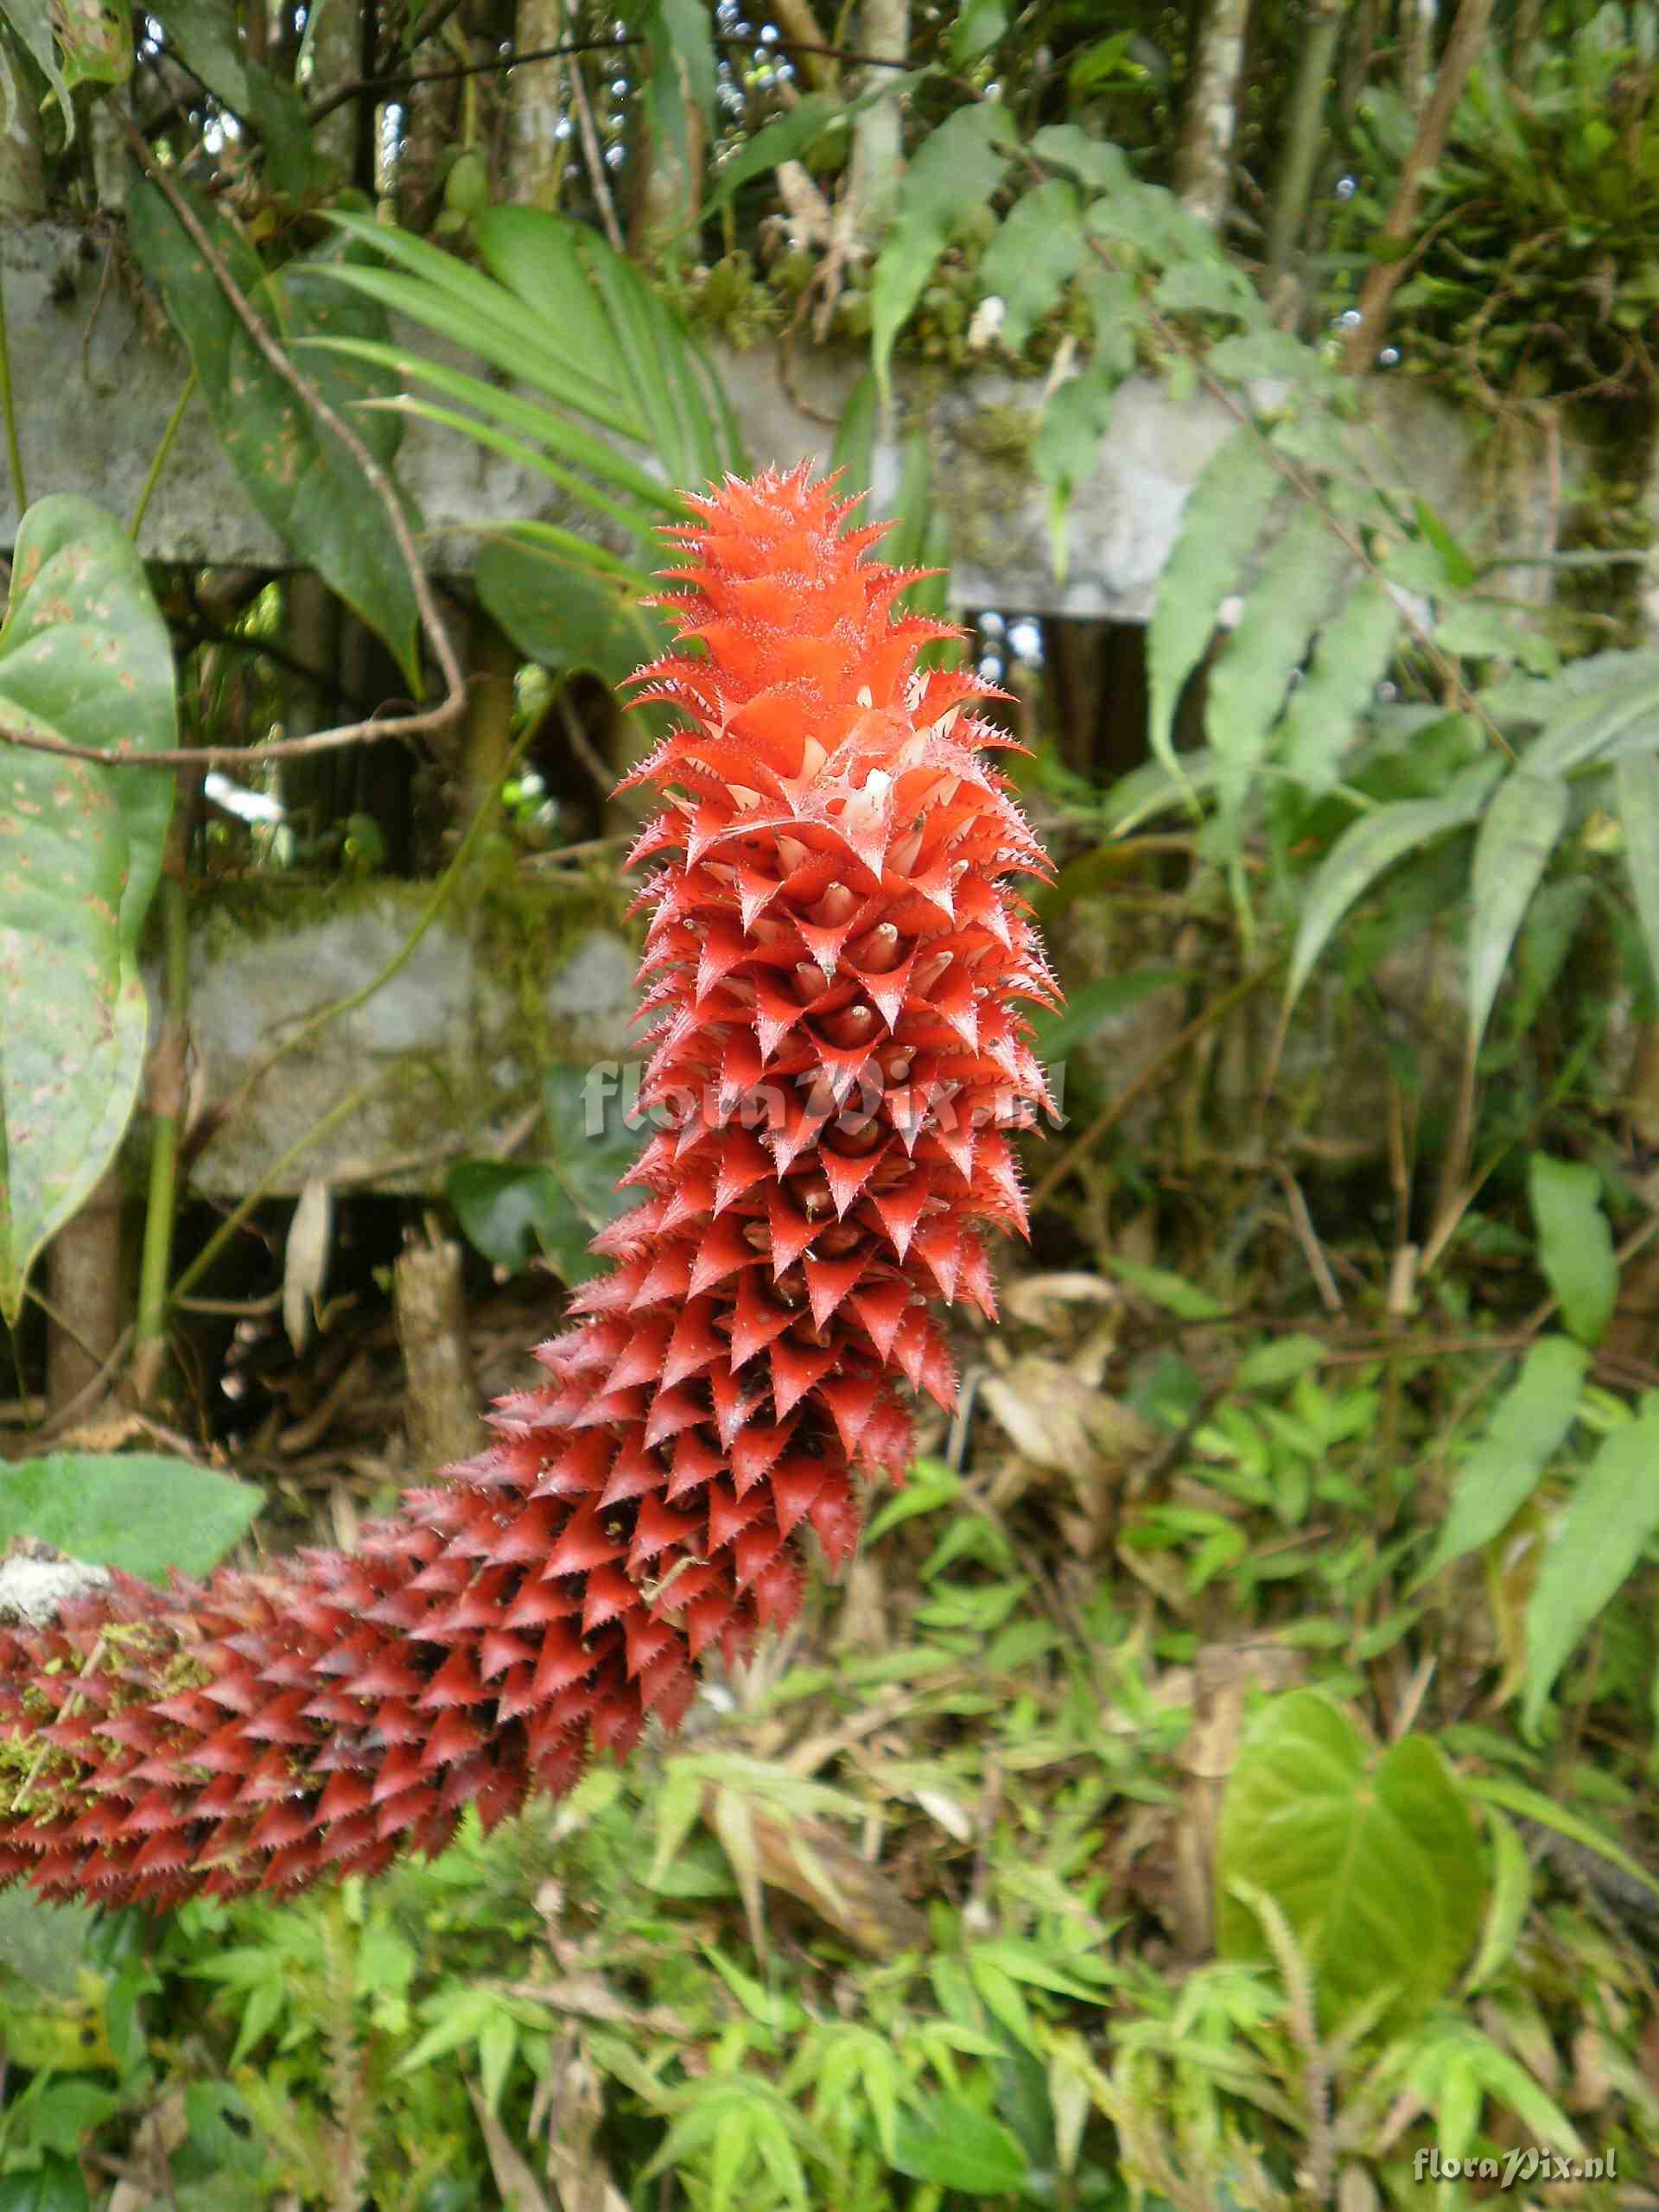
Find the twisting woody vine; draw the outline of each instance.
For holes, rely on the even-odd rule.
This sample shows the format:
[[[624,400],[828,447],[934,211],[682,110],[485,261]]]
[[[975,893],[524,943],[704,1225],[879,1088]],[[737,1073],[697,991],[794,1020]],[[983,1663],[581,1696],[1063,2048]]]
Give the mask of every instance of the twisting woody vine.
[[[437,1850],[469,1802],[493,1824],[535,1790],[568,1789],[593,1751],[626,1751],[652,1712],[674,1726],[691,1700],[698,1656],[717,1640],[730,1656],[799,1605],[803,1526],[840,1563],[857,1537],[854,1474],[900,1471],[911,1442],[901,1382],[950,1405],[956,1380],[929,1299],[994,1306],[980,1226],[1024,1228],[1025,1211],[1007,1135],[1047,1099],[1020,1005],[1055,993],[1012,875],[1046,873],[1041,850],[981,751],[1012,741],[972,713],[989,688],[971,673],[917,671],[920,649],[954,629],[893,608],[912,576],[868,557],[882,526],[844,528],[851,505],[800,469],[695,497],[667,598],[679,647],[635,677],[639,699],[670,702],[683,719],[632,778],[667,795],[631,858],[658,863],[638,903],[651,913],[641,976],[655,1023],[641,1096],[663,1122],[632,1174],[647,1198],[594,1242],[615,1266],[574,1299],[575,1325],[536,1351],[547,1379],[496,1406],[493,1444],[365,1533],[359,1549],[158,1591],[124,1576],[67,1604],[49,1628],[0,1630],[0,1880],[28,1877],[48,1894],[152,1902],[299,1886],[332,1867],[371,1873],[402,1849]]]

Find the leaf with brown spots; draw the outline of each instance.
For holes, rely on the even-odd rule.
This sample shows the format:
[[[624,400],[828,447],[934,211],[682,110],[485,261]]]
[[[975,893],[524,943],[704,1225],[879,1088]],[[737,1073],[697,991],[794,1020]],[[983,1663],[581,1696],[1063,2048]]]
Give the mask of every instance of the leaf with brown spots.
[[[257,351],[216,279],[155,186],[140,184],[129,202],[129,234],[137,260],[162,291],[170,319],[190,351],[221,444],[251,503],[303,564],[311,567],[383,639],[418,690],[417,614],[411,581],[383,507],[358,464]],[[393,394],[397,383],[380,370],[307,343],[320,338],[385,339],[385,311],[327,282],[322,272],[359,247],[334,242],[269,271],[244,237],[199,197],[192,203],[238,287],[286,346],[302,348],[299,364],[328,404],[350,422],[377,461],[389,469],[402,433],[397,416],[369,404]]]
[[[175,783],[170,772],[134,766],[108,768],[0,744],[0,1315],[15,1323],[29,1266],[46,1240],[74,1212],[113,1154],[132,1110],[144,1052],[147,1009],[137,963],[137,941],[158,875]],[[60,495],[36,503],[19,527],[13,593],[0,633],[0,728],[137,753],[176,744],[173,664],[168,637],[130,539],[112,519],[85,499]]]

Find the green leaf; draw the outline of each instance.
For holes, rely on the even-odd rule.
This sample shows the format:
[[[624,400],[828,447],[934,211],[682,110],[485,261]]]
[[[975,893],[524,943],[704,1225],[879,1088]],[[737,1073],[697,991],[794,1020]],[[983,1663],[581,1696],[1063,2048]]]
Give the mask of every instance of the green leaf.
[[[687,178],[687,197],[700,186],[700,156],[691,142],[687,111],[696,111],[710,133],[715,124],[717,62],[712,39],[711,12],[702,0],[648,0],[643,15],[650,61],[645,90],[651,136],[658,162]],[[682,235],[665,241],[671,255],[683,249]]]
[[[1262,299],[1242,272],[1231,263],[1208,259],[1179,261],[1163,272],[1154,291],[1155,305],[1170,313],[1198,313],[1230,315],[1251,321],[1260,319],[1265,312]]]
[[[48,2151],[42,2153],[38,2167],[28,2172],[13,2172],[0,2180],[0,2212],[91,2212],[92,2202],[78,2161]]]
[[[48,1903],[27,1886],[16,1886],[0,1892],[0,1970],[29,1982],[45,1996],[73,2000],[79,1993],[87,1945],[95,1924],[92,1907],[84,1904]]]
[[[1046,125],[1031,137],[1029,151],[1044,166],[1064,168],[1096,192],[1112,192],[1125,187],[1134,180],[1123,149],[1110,142],[1094,137],[1077,124]]]
[[[140,932],[157,880],[175,785],[172,773],[135,766],[106,769],[15,747],[0,747],[0,1316],[16,1324],[29,1268],[44,1243],[74,1213],[113,1155],[134,1107],[145,1048],[148,1008],[136,957]],[[126,532],[88,500],[59,494],[33,505],[17,531],[10,601],[0,634],[0,719],[23,733],[142,755],[177,742],[170,639]]]
[[[1398,801],[1363,816],[1342,834],[1303,893],[1302,912],[1287,982],[1286,1005],[1294,1005],[1331,935],[1353,903],[1391,865],[1448,832],[1465,825],[1478,815],[1499,766],[1490,761],[1478,763],[1457,778],[1448,796],[1440,799]]]
[[[0,1471],[0,1548],[16,1536],[33,1536],[86,1564],[106,1566],[154,1581],[163,1581],[169,1566],[191,1577],[204,1577],[245,1534],[265,1503],[263,1491],[181,1459],[156,1454],[95,1454],[65,1452],[20,1462]]]
[[[1595,1853],[1659,1899],[1659,1882],[1615,1841],[1586,1820],[1542,1793],[1503,1777],[1465,1775],[1462,1779],[1465,1794],[1474,1801],[1496,1806],[1543,1826]]]
[[[481,602],[519,650],[550,669],[566,673],[588,669],[614,686],[664,649],[668,632],[659,615],[642,604],[650,580],[630,575],[613,575],[590,563],[585,567],[546,548],[509,538],[493,538],[480,548],[474,576]]]
[[[1615,764],[1616,787],[1626,867],[1651,970],[1659,983],[1659,753],[1648,751],[1627,755]]]
[[[1222,604],[1236,588],[1283,482],[1258,434],[1242,427],[1210,461],[1192,489],[1183,512],[1180,533],[1164,572],[1147,639],[1149,705],[1149,741],[1154,753],[1176,778],[1180,772],[1173,742],[1173,717],[1184,687],[1210,645]]]
[[[1049,1066],[1090,1037],[1108,1021],[1151,996],[1192,982],[1192,970],[1150,968],[1093,979],[1075,991],[1060,1014],[1039,1013],[1033,1020],[1032,1048],[1039,1060]]]
[[[1275,747],[1277,760],[1285,771],[1314,791],[1326,791],[1337,782],[1341,761],[1392,660],[1401,620],[1395,597],[1376,579],[1367,577],[1348,595],[1338,613],[1319,633],[1310,666],[1287,702]]]
[[[1182,260],[1219,264],[1223,257],[1214,232],[1185,209],[1173,194],[1161,187],[1147,185],[1131,177],[1124,165],[1101,198],[1090,203],[1084,214],[1085,227],[1093,233],[1128,243],[1158,267]]]
[[[959,10],[950,32],[949,49],[951,61],[957,68],[967,67],[999,42],[1007,30],[1009,17],[1005,0],[969,0]]]
[[[1247,1735],[1226,1789],[1218,1843],[1218,1948],[1224,1958],[1268,1961],[1273,1955],[1258,1918],[1231,1893],[1233,1883],[1249,1884],[1273,1898],[1282,1911],[1315,1979],[1320,2030],[1328,2037],[1360,2009],[1386,1999],[1383,2018],[1402,2023],[1427,2011],[1455,1982],[1479,1930],[1483,1887],[1475,1835],[1459,1790],[1437,1748],[1423,1736],[1407,1736],[1372,1764],[1352,1722],[1324,1696],[1300,1690],[1273,1700]]]
[[[1608,1435],[1578,1483],[1560,1528],[1548,1544],[1529,1603],[1526,1626],[1528,1665],[1521,1726],[1535,1735],[1554,1682],[1584,1634],[1630,1576],[1659,1522],[1659,1407],[1650,1407],[1634,1421]]]
[[[1011,2131],[960,2097],[942,2096],[900,2117],[893,2162],[898,2172],[972,2197],[1003,2196],[1025,2187],[1030,2172],[1026,2155]]]
[[[1211,666],[1206,707],[1206,733],[1217,770],[1217,791],[1224,819],[1236,824],[1258,771],[1268,754],[1270,734],[1285,702],[1292,677],[1308,652],[1311,639],[1343,584],[1343,571],[1329,530],[1317,508],[1301,507],[1269,551],[1258,578],[1245,596],[1242,616]]]
[[[1466,591],[1476,582],[1476,570],[1468,553],[1426,499],[1419,496],[1413,501],[1419,527],[1437,552],[1445,580],[1456,591]]]
[[[1609,683],[1573,696],[1548,721],[1523,757],[1526,768],[1535,776],[1563,775],[1607,756],[1610,748],[1623,739],[1641,747],[1651,746],[1659,732],[1659,679],[1653,675],[1649,654],[1632,654],[1628,681]]]
[[[1567,1327],[1583,1344],[1598,1344],[1612,1314],[1618,1294],[1618,1268],[1610,1227],[1601,1205],[1601,1179],[1590,1165],[1564,1161],[1537,1151],[1529,1160],[1529,1195],[1538,1239],[1540,1265],[1560,1303]]]
[[[1512,1824],[1493,1809],[1487,1815],[1494,1847],[1494,1879],[1478,1951],[1468,1978],[1467,1987],[1471,1994],[1495,1978],[1510,1961],[1530,1909],[1533,1891],[1531,1863],[1525,1847]]]
[[[1315,351],[1283,330],[1263,328],[1223,338],[1211,347],[1205,358],[1205,369],[1214,375],[1243,385],[1263,378],[1283,379],[1303,385],[1317,384],[1327,372]]]
[[[895,338],[918,303],[938,259],[963,217],[986,204],[1002,180],[1008,159],[999,145],[1007,144],[1014,127],[1006,111],[999,103],[983,102],[963,106],[926,136],[907,168],[893,224],[875,264],[871,287],[873,360],[882,400],[891,397],[890,364]]]
[[[48,81],[63,117],[67,145],[73,143],[76,126],[73,105],[60,61],[54,30],[55,10],[48,0],[5,0],[4,16]]]
[[[980,264],[979,283],[983,294],[1002,298],[1006,312],[1000,334],[1001,342],[1012,354],[1021,352],[1036,325],[1058,302],[1081,262],[1084,246],[1079,224],[1079,201],[1076,188],[1063,179],[1051,179],[1026,192],[1014,205],[986,248]]]
[[[168,42],[188,69],[225,105],[240,117],[251,118],[253,101],[246,56],[238,39],[234,13],[219,0],[147,0],[147,11],[161,23]]]
[[[821,92],[804,95],[796,105],[743,141],[719,167],[704,212],[711,214],[725,206],[745,183],[805,154],[833,128],[846,124],[847,105],[835,94]]]
[[[1565,1336],[1551,1335],[1533,1345],[1518,1376],[1495,1407],[1485,1435],[1461,1465],[1453,1489],[1450,1508],[1433,1554],[1418,1579],[1424,1581],[1455,1559],[1485,1544],[1499,1535],[1532,1494],[1547,1465],[1558,1451],[1575,1418],[1589,1355]]]
[[[1328,1356],[1328,1349],[1319,1338],[1299,1332],[1265,1342],[1247,1353],[1235,1370],[1231,1380],[1231,1389],[1240,1392],[1276,1388],[1318,1368]]]
[[[1471,875],[1471,913],[1467,945],[1470,1040],[1477,1046],[1484,1034],[1523,917],[1565,825],[1570,797],[1564,779],[1541,779],[1522,766],[1504,779],[1488,804],[1476,842]]]
[[[601,1268],[588,1248],[593,1235],[638,1201],[617,1185],[639,1156],[645,1131],[626,1126],[620,1084],[594,1084],[593,1070],[555,1066],[543,1079],[550,1160],[542,1166],[481,1160],[456,1163],[446,1178],[445,1191],[470,1242],[496,1266],[513,1273],[523,1268],[530,1246],[538,1248],[569,1286],[588,1280]]]
[[[1033,469],[1050,488],[1052,558],[1058,579],[1063,582],[1068,563],[1064,518],[1072,493],[1099,466],[1101,441],[1109,424],[1122,379],[1112,368],[1096,365],[1068,378],[1053,391],[1045,404],[1032,453]]]
[[[1127,1260],[1121,1254],[1110,1253],[1103,1255],[1102,1265],[1150,1301],[1185,1319],[1201,1320],[1223,1318],[1229,1310],[1225,1305],[1174,1272]]]
[[[412,584],[382,504],[340,442],[315,419],[255,346],[210,270],[155,186],[135,187],[129,206],[129,235],[140,264],[161,288],[170,319],[190,350],[220,443],[254,505],[283,540],[383,638],[414,689],[418,689],[417,613]],[[328,278],[342,251],[336,242],[268,272],[245,239],[197,196],[192,203],[232,275],[280,343],[336,336],[384,340],[386,326],[378,308],[346,301]],[[313,347],[303,369],[334,410],[349,422],[382,467],[389,470],[402,432],[397,414],[362,405],[396,389],[384,371]]]

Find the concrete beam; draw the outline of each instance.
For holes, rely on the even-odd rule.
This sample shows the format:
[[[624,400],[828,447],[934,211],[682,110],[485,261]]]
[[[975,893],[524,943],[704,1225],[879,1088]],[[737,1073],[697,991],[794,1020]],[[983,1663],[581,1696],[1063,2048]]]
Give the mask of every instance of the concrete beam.
[[[1055,575],[1046,490],[1032,477],[1026,457],[1042,386],[988,372],[953,382],[900,372],[901,412],[926,428],[934,452],[936,494],[949,526],[956,605],[1133,622],[1147,620],[1190,486],[1232,426],[1220,405],[1201,395],[1179,401],[1158,381],[1133,378],[1121,393],[1093,476],[1079,488],[1068,520],[1065,582]],[[123,517],[130,515],[187,372],[183,351],[141,287],[122,246],[73,224],[10,220],[0,229],[0,264],[29,493],[79,490]],[[1535,550],[1545,505],[1541,467],[1504,486],[1509,513],[1496,518],[1468,424],[1414,387],[1379,385],[1375,429],[1389,463],[1459,528],[1518,552]],[[139,548],[149,558],[199,565],[281,569],[288,556],[241,492],[199,399],[188,411],[146,516]],[[427,521],[431,565],[454,574],[471,567],[480,524],[499,518],[565,519],[544,480],[445,430],[412,422],[398,465]],[[842,407],[864,357],[801,349],[787,385],[778,352],[720,353],[719,363],[755,463],[827,462]],[[877,451],[875,509],[898,480],[900,448],[891,439]],[[17,524],[10,481],[0,480],[0,544],[10,546]],[[404,340],[437,352],[429,339],[404,330]]]

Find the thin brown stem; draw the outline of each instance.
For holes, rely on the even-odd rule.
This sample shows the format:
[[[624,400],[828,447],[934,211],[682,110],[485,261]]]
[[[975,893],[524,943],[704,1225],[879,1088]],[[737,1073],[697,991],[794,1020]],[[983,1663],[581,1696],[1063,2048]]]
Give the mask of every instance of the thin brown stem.
[[[1444,152],[1453,115],[1483,42],[1493,10],[1494,0],[1462,0],[1417,136],[1404,162],[1394,198],[1377,243],[1396,249],[1408,238],[1426,181]],[[1359,320],[1351,331],[1344,350],[1344,365],[1351,372],[1362,373],[1370,368],[1380,344],[1390,301],[1402,275],[1400,260],[1375,260],[1364,280],[1358,305]]]

